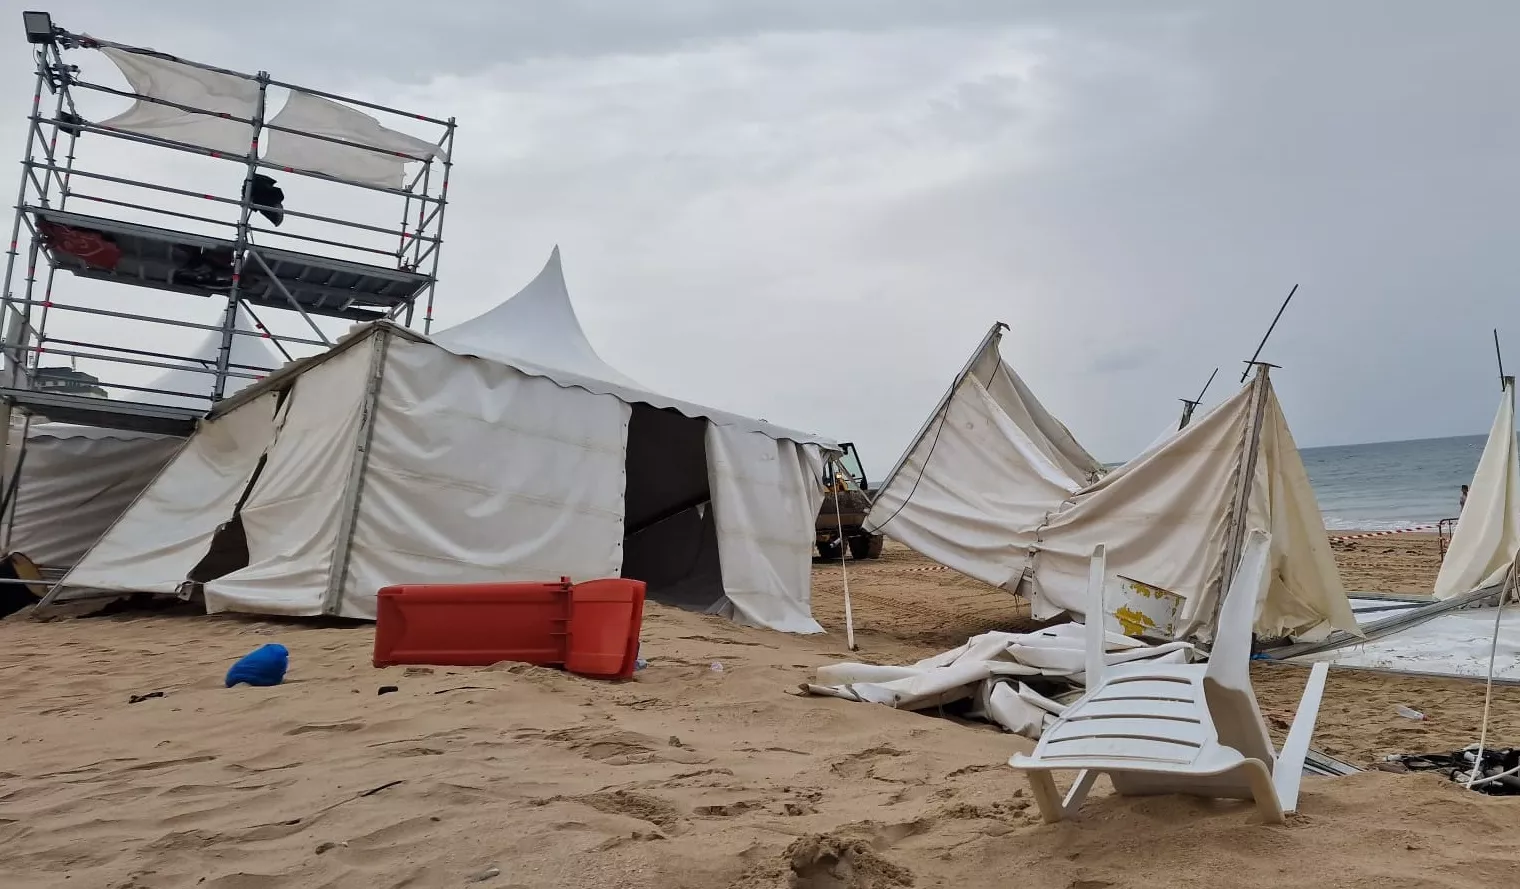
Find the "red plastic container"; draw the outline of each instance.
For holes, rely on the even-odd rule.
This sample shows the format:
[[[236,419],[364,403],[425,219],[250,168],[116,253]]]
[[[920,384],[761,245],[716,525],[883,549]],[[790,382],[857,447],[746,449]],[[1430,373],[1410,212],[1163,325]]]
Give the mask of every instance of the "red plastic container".
[[[484,666],[507,660],[564,668],[594,678],[629,678],[633,673],[640,635],[645,586],[641,581],[613,578],[572,585],[567,577],[556,583],[417,584],[387,587],[378,592],[377,622],[373,662],[376,667],[399,665]]]

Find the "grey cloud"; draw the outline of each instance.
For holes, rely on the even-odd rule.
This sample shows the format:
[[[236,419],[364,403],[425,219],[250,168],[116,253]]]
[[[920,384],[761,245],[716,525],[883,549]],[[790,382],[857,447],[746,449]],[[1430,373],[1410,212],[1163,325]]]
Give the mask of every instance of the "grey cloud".
[[[1208,400],[1226,397],[1282,296],[1295,281],[1303,287],[1263,357],[1284,366],[1274,377],[1300,444],[1483,432],[1492,413],[1487,328],[1513,324],[1517,133],[1520,63],[1507,45],[1520,17],[1513,4],[1163,2],[1159,3],[857,2],[435,3],[420,16],[399,2],[269,3],[236,16],[179,0],[144,6],[79,2],[57,17],[66,26],[248,70],[261,68],[462,120],[438,314],[448,323],[478,312],[526,282],[558,242],[585,327],[605,357],[637,378],[681,396],[856,440],[878,469],[890,464],[992,321],[1009,322],[1004,352],[1053,411],[1101,458],[1120,459],[1149,442],[1216,366],[1223,368]],[[0,142],[21,143],[21,61],[0,104]]]

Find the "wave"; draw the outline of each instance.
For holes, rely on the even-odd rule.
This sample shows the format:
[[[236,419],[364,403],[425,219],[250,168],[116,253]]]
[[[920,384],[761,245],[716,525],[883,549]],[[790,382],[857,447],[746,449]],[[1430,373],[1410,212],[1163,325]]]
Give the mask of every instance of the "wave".
[[[1324,515],[1325,528],[1329,531],[1389,531],[1406,530],[1423,526],[1433,525],[1436,523],[1428,519],[1415,520],[1405,519],[1392,519],[1378,520],[1357,518],[1357,519],[1342,518],[1331,515]]]

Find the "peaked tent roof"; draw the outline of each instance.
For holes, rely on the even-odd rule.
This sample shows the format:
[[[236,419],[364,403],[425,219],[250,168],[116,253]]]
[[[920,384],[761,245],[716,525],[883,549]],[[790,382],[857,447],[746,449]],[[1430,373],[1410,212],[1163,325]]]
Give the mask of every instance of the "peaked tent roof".
[[[542,271],[518,293],[478,317],[429,336],[433,343],[455,354],[495,361],[534,376],[547,378],[562,386],[580,388],[599,394],[611,395],[629,404],[647,404],[657,408],[674,409],[684,415],[767,435],[772,438],[835,446],[830,439],[777,426],[658,394],[608,365],[591,346],[576,316],[564,279],[559,249],[556,245]]]
[[[221,331],[208,331],[189,358],[178,363],[185,367],[167,370],[147,384],[147,388],[167,390],[163,392],[140,393],[143,400],[156,404],[172,406],[207,407],[212,393],[215,376],[191,368],[215,369],[221,346]],[[232,341],[230,364],[235,372],[249,373],[248,368],[257,368],[266,374],[285,362],[257,335],[235,335]],[[257,334],[257,328],[240,306],[235,315],[236,330]],[[257,381],[244,377],[229,377],[224,396],[234,393]]]
[[[1501,582],[1520,551],[1520,450],[1517,446],[1515,423],[1515,379],[1507,376],[1503,381],[1503,396],[1486,444],[1470,486],[1468,498],[1441,566],[1434,588],[1435,597],[1446,599]]]
[[[1051,451],[1050,422],[1037,424],[1010,411],[977,368],[998,367],[1012,381],[1018,378],[997,353],[1001,329],[995,327],[876,497],[867,525],[957,570],[1031,599],[1034,616],[1041,619],[1084,610],[1088,560],[1096,544],[1105,544],[1111,572],[1181,595],[1189,634],[1210,635],[1220,590],[1227,587],[1245,531],[1256,526],[1273,534],[1273,576],[1255,625],[1262,634],[1315,636],[1336,628],[1354,632],[1357,627],[1335,566],[1312,489],[1265,370],[1236,395],[1171,436],[1163,437],[1132,461],[1094,481],[1075,477]],[[1086,454],[1072,439],[1064,454]],[[1015,404],[1015,409],[1039,404],[1030,397]]]

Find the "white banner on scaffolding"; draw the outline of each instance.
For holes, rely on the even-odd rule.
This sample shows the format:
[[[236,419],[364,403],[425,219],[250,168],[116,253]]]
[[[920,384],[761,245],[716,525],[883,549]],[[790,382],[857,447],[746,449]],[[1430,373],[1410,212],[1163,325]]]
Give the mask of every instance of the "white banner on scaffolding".
[[[404,186],[406,164],[436,156],[446,157],[442,148],[430,142],[384,127],[374,118],[343,104],[293,90],[284,106],[269,124],[311,135],[300,135],[273,129],[267,134],[265,160],[284,167],[325,173],[347,181],[397,188]],[[340,139],[375,149],[358,148],[317,138],[312,135]]]

